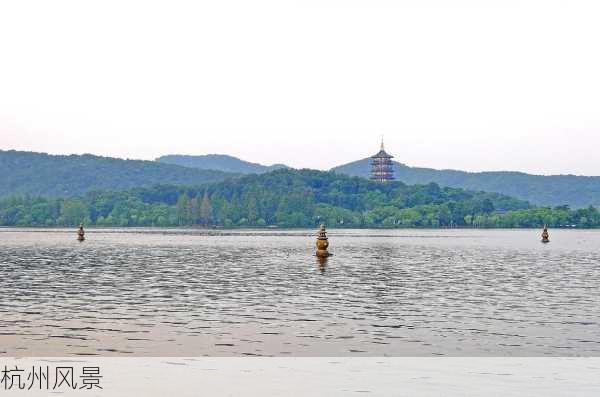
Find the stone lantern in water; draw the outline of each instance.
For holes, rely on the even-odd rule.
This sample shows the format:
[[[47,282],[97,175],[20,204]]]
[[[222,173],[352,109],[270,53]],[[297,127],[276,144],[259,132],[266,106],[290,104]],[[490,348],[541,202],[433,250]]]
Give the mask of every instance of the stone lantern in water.
[[[77,236],[77,240],[81,242],[85,240],[85,232],[83,226],[83,224],[80,224],[79,229],[77,233],[78,237]]]
[[[316,252],[316,256],[320,258],[325,258],[330,256],[333,255],[329,253],[327,249],[329,245],[324,223],[320,227],[319,233],[317,239],[316,245],[317,249]]]
[[[544,243],[548,243],[550,242],[549,237],[549,233],[546,225],[544,225],[544,227],[542,235],[542,242]]]

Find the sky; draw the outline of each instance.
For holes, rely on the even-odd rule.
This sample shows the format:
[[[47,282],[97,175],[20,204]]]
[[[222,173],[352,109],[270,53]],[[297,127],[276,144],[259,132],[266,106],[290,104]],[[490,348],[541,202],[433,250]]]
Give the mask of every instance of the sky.
[[[262,164],[283,163],[295,167],[326,169],[375,154],[383,134],[387,150],[399,161],[412,166],[470,170],[517,170],[531,173],[600,175],[600,52],[598,48],[600,1],[373,0],[233,1],[45,1],[20,0],[0,2],[0,149],[39,151],[56,154],[87,153],[125,158],[152,159],[164,154],[229,154]]]

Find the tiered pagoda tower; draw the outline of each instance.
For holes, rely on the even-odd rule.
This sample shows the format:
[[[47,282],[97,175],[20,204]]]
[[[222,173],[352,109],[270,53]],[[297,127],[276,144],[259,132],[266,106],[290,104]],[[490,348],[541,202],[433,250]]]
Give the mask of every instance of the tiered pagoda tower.
[[[384,182],[394,180],[393,169],[393,164],[391,160],[393,156],[388,154],[384,149],[384,144],[382,138],[380,150],[378,153],[371,157],[371,179],[380,182]]]

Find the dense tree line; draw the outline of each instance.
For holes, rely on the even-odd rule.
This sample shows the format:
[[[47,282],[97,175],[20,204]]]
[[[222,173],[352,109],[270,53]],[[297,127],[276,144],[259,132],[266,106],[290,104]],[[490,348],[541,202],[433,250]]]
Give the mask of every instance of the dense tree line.
[[[164,185],[151,188],[139,188],[121,192],[102,191],[92,192],[80,197],[54,199],[25,196],[0,199],[0,226],[72,226],[82,222],[88,225],[109,226],[172,226],[195,225],[231,227],[271,226],[288,227],[313,227],[321,223],[334,227],[536,227],[546,224],[553,227],[600,227],[600,214],[594,207],[572,210],[567,207],[545,208],[533,207],[526,202],[496,193],[474,192],[453,188],[441,188],[436,183],[409,186],[397,181],[383,184],[356,177],[350,177],[330,172],[286,169],[260,175],[249,175],[237,179],[197,186],[178,186]]]

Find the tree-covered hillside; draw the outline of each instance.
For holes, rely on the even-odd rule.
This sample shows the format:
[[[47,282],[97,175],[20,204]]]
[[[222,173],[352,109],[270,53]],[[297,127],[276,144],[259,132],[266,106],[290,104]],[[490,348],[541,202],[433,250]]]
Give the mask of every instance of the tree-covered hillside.
[[[528,174],[517,172],[483,172],[475,173],[453,170],[438,170],[427,168],[410,167],[394,161],[394,170],[396,179],[408,184],[424,184],[433,182],[443,186],[455,187],[470,190],[496,192],[508,195],[528,201],[536,205],[555,206],[568,205],[575,208],[583,208],[591,205],[600,207],[600,177],[565,175],[545,176]],[[354,176],[369,177],[370,171],[369,159],[364,159],[334,168],[333,171]]]
[[[276,164],[267,166],[242,160],[233,156],[216,154],[209,154],[207,155],[168,155],[162,156],[156,159],[157,162],[172,164],[193,168],[209,170],[218,170],[226,172],[245,174],[254,173],[258,174],[272,171],[278,169],[289,167],[281,164]]]
[[[56,197],[67,197],[80,195],[93,190],[122,190],[137,187],[147,187],[159,184],[198,184],[223,180],[232,175],[224,172],[193,169],[180,166],[140,160],[128,160],[90,155],[50,155],[42,153],[0,150],[0,197],[12,195],[24,195]]]
[[[77,224],[82,221],[89,225],[114,226],[147,226],[214,225],[228,227],[250,226],[313,227],[323,222],[332,227],[435,227],[456,226],[505,227],[538,226],[545,222],[551,225],[564,226],[575,224],[588,227],[600,223],[600,217],[594,208],[583,214],[566,209],[545,209],[533,208],[526,202],[496,193],[472,192],[454,188],[441,188],[435,184],[409,186],[399,182],[382,184],[356,177],[350,177],[330,172],[286,169],[260,175],[250,175],[221,182],[192,187],[178,186],[159,186],[152,188],[140,188],[122,192],[92,192],[78,198],[62,199],[32,198],[9,198],[0,200],[0,225],[64,226]],[[579,219],[586,216],[585,223]]]

